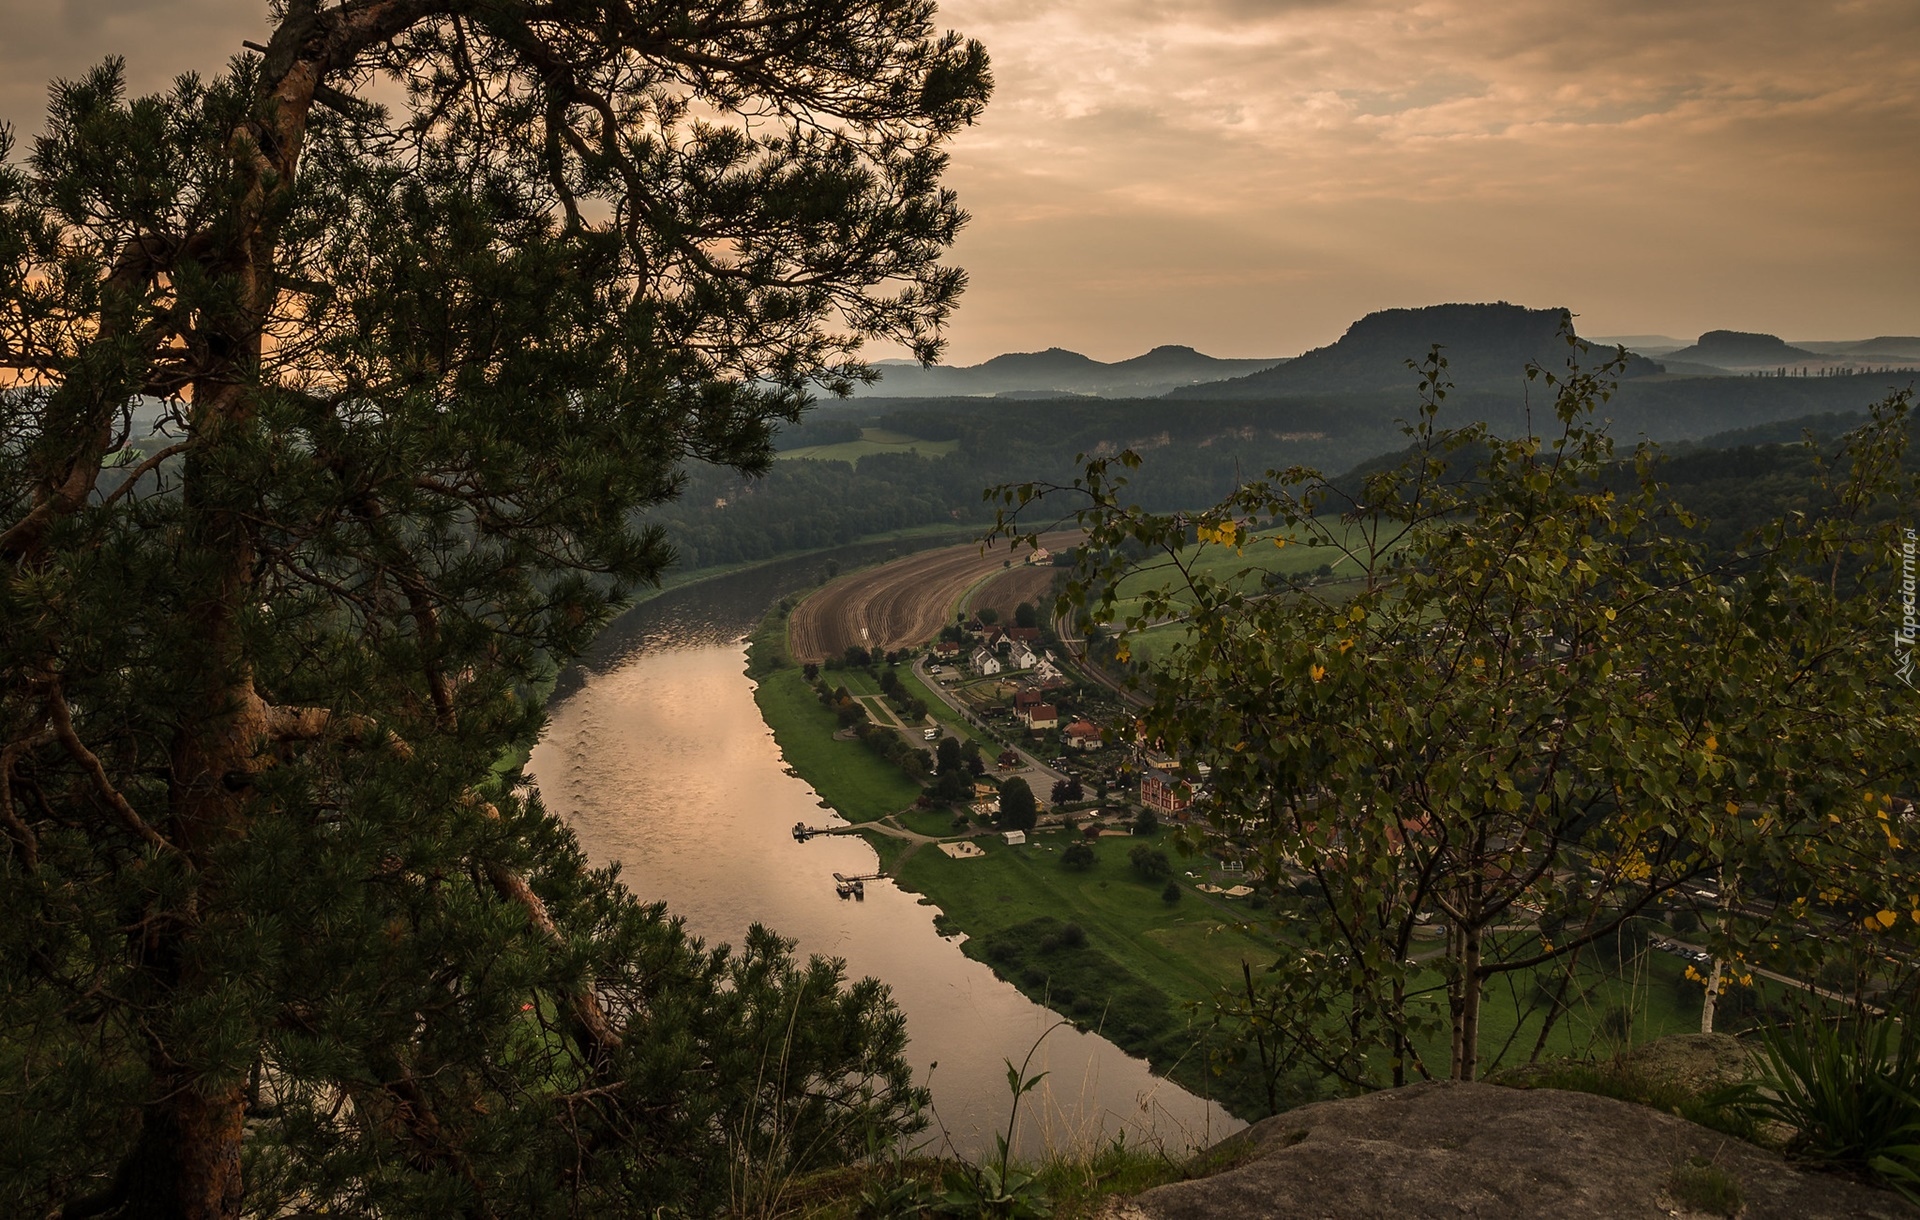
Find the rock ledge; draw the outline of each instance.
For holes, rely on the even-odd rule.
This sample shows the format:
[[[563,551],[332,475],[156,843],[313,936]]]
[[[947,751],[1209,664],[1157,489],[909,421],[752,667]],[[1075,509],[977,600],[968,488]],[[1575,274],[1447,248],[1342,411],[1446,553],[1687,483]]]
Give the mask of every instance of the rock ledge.
[[[1671,1194],[1674,1170],[1701,1156],[1735,1179],[1744,1202],[1740,1220],[1917,1220],[1920,1211],[1897,1196],[1838,1176],[1799,1170],[1764,1150],[1654,1109],[1589,1094],[1547,1089],[1515,1089],[1477,1083],[1431,1082],[1344,1100],[1314,1104],[1262,1121],[1226,1142],[1219,1151],[1239,1163],[1214,1176],[1152,1189],[1107,1213],[1115,1220],[1366,1220],[1373,1218],[1689,1217]]]

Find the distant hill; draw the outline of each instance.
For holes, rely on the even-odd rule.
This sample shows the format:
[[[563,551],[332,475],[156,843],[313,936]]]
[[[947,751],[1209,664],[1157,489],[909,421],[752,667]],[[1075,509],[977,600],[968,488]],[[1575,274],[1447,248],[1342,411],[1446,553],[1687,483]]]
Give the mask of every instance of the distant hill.
[[[1564,367],[1567,351],[1558,334],[1571,317],[1566,309],[1531,309],[1503,302],[1495,304],[1454,304],[1380,311],[1361,318],[1335,344],[1312,350],[1284,364],[1221,383],[1183,387],[1168,394],[1176,398],[1234,399],[1406,391],[1413,383],[1405,362],[1422,359],[1433,344],[1444,345],[1449,375],[1457,386],[1505,392],[1517,397],[1525,386],[1524,368],[1532,361],[1550,368]],[[1643,357],[1631,356],[1624,376],[1630,378],[1659,374],[1662,367]]]
[[[1702,334],[1695,345],[1666,354],[1672,361],[1702,364],[1728,370],[1771,368],[1805,361],[1822,362],[1822,356],[1814,352],[1789,345],[1778,337],[1771,334],[1716,330]]]
[[[1920,360],[1920,336],[1880,336],[1866,340],[1831,342],[1800,341],[1795,346],[1827,356],[1840,356],[1866,363],[1882,362],[1889,363]]]
[[[905,398],[1013,395],[1036,397],[1058,394],[1104,397],[1156,397],[1182,385],[1227,379],[1281,364],[1282,358],[1250,359],[1213,358],[1186,346],[1166,345],[1126,360],[1107,364],[1059,347],[1031,353],[1006,353],[974,366],[924,368],[909,361],[879,361],[882,378],[877,385],[859,390],[860,397]]]

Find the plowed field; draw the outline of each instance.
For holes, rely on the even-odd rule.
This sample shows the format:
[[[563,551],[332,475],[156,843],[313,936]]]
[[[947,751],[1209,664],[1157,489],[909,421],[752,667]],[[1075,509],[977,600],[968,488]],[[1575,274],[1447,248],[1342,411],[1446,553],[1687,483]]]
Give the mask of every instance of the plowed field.
[[[889,651],[927,643],[948,622],[958,599],[976,581],[1001,568],[1009,557],[1020,563],[1027,551],[1010,551],[1003,545],[984,553],[971,543],[909,556],[837,579],[800,603],[789,619],[790,648],[797,661],[821,661],[853,645]],[[1079,535],[1074,530],[1042,535],[1040,544],[1054,550],[1073,545]]]
[[[975,591],[967,608],[974,613],[987,608],[995,610],[1003,623],[1013,623],[1016,607],[1023,602],[1034,604],[1043,619],[1051,617],[1051,600],[1049,596],[1057,569],[1049,565],[1017,565],[997,576]]]

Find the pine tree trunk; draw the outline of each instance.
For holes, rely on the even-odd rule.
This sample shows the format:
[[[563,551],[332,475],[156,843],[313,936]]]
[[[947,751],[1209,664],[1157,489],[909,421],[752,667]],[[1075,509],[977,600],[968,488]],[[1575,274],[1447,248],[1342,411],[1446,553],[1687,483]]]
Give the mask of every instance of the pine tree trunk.
[[[242,1214],[241,1140],[245,1098],[241,1082],[209,1087],[211,1082],[173,1078],[167,1095],[147,1109],[138,1145],[124,1173],[122,1220],[234,1220]]]

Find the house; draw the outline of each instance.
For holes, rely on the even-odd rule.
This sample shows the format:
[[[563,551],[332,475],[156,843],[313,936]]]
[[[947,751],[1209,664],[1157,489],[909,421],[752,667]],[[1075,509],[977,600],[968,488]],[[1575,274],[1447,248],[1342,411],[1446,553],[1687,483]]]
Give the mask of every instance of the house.
[[[942,660],[950,660],[957,659],[962,648],[958,642],[950,640],[940,640],[934,646],[933,651],[935,656]]]
[[[1053,659],[1049,653],[1043,653],[1034,668],[1036,678],[1043,684],[1063,684],[1062,676]]]
[[[1057,707],[1050,703],[1036,703],[1028,708],[1022,716],[1030,732],[1040,732],[1055,729],[1059,723]]]
[[[1052,553],[1044,547],[1037,547],[1027,557],[1025,563],[1032,565],[1045,565],[1052,563]]]
[[[1042,636],[1039,627],[1022,627],[1016,626],[1007,629],[1006,634],[1010,639],[1030,645],[1037,644]]]
[[[1012,667],[1016,669],[1030,669],[1035,667],[1039,659],[1029,644],[1019,641],[1014,641],[1011,645],[1008,658]]]
[[[975,673],[984,676],[999,674],[1004,666],[999,658],[988,648],[981,647],[975,649],[970,658],[970,664]]]
[[[1026,841],[1026,835],[1024,831],[1016,830],[1011,830],[1003,833],[1003,838],[1007,845],[1012,846],[1024,845]]]
[[[1063,733],[1069,748],[1077,750],[1090,750],[1099,748],[1101,741],[1100,728],[1089,721],[1081,718],[1067,725]]]
[[[1192,787],[1169,772],[1156,768],[1149,768],[1143,776],[1141,783],[1141,803],[1150,808],[1170,814],[1182,812],[1191,805]]]
[[[1014,696],[1014,709],[1017,714],[1023,714],[1030,708],[1036,705],[1047,701],[1042,693],[1036,690],[1028,689],[1023,689],[1016,692]]]

